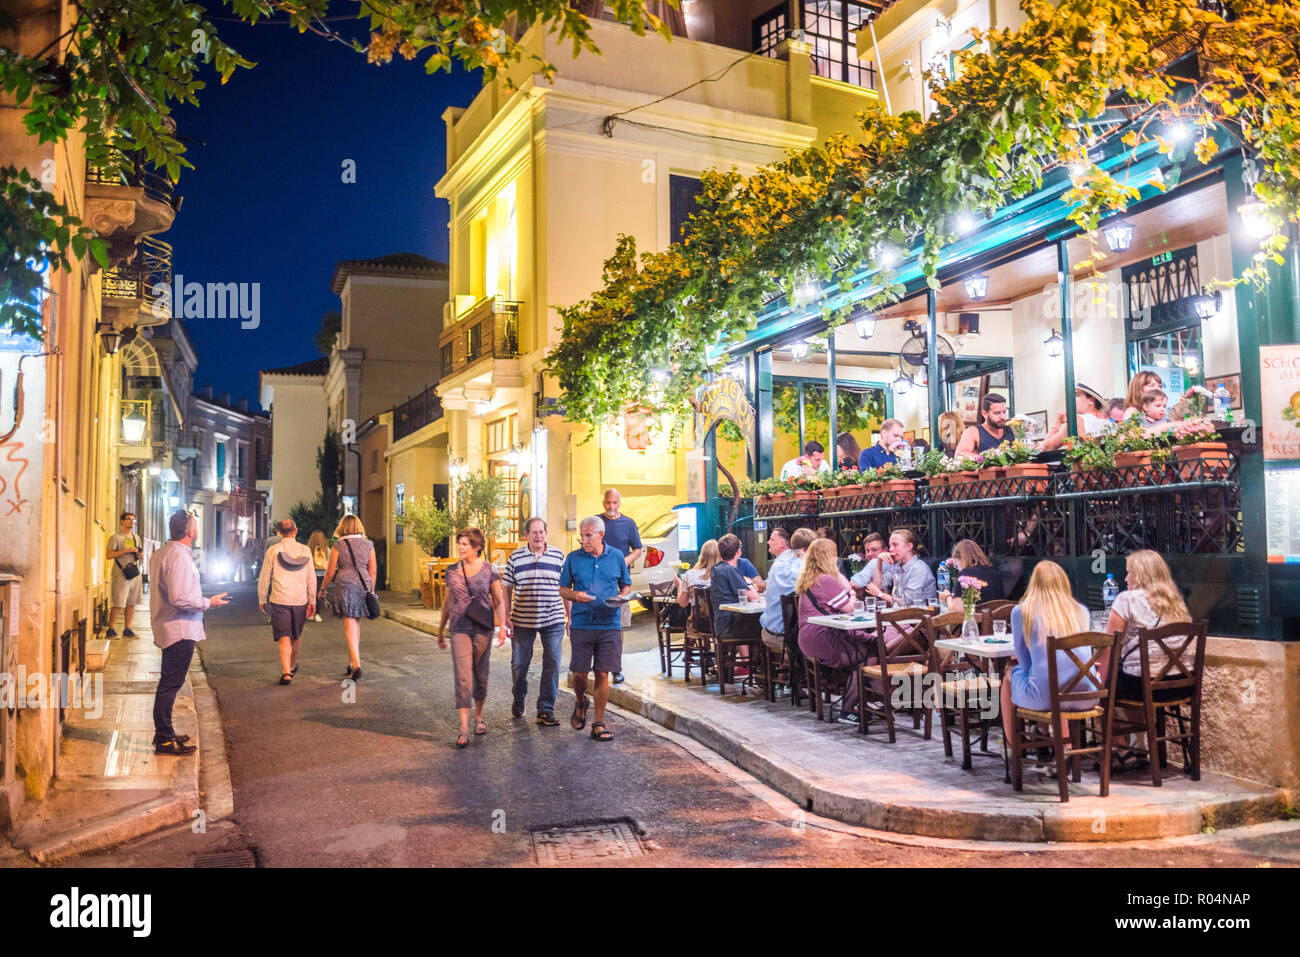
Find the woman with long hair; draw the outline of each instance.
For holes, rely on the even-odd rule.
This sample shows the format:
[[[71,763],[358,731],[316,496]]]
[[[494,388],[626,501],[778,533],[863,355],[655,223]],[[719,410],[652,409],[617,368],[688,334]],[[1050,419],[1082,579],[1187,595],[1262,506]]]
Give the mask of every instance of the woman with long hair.
[[[1068,577],[1061,566],[1051,561],[1042,561],[1035,566],[1024,596],[1010,616],[1016,663],[1008,670],[1001,691],[1004,731],[1007,742],[1013,738],[1013,706],[1044,712],[1051,707],[1046,646],[1047,637],[1064,637],[1089,630],[1088,610],[1074,598]],[[1069,654],[1061,650],[1057,655],[1057,676],[1061,686],[1067,686],[1078,672]],[[1085,699],[1062,703],[1063,710],[1087,710],[1096,703]],[[1090,648],[1073,649],[1084,661],[1092,654]],[[1074,690],[1087,690],[1090,685],[1083,680]]]
[[[945,456],[953,456],[957,445],[965,428],[965,422],[960,414],[954,411],[944,411],[938,418],[938,430],[939,446],[943,449]]]
[[[482,531],[474,526],[458,531],[456,541],[459,561],[446,571],[447,600],[443,604],[438,635],[439,648],[447,649],[446,632],[450,620],[456,701],[460,722],[460,732],[455,742],[457,748],[464,748],[470,741],[468,722],[472,703],[475,714],[475,735],[485,735],[487,728],[482,716],[489,670],[492,632],[498,634],[498,647],[502,646],[509,635],[509,619],[504,590],[497,572],[483,557],[485,538]]]
[[[309,536],[307,546],[312,555],[315,571],[317,587],[317,594],[321,591],[322,581],[329,562],[329,540],[323,531],[316,529]],[[318,622],[322,620],[318,610],[312,620]]]
[[[956,571],[950,577],[950,590],[939,594],[940,600],[945,603],[950,611],[963,611],[962,590],[957,582],[958,575],[975,578],[983,582],[979,597],[980,602],[1005,599],[1003,579],[981,547],[973,539],[963,539],[955,542],[947,564]]]
[[[365,535],[364,527],[358,516],[350,513],[343,516],[334,531],[335,542],[330,550],[328,562],[320,587],[321,594],[334,581],[335,585],[331,603],[335,616],[343,619],[348,650],[349,663],[344,676],[358,682],[362,674],[359,656],[360,619],[367,616],[366,595],[375,590],[376,560],[372,543]]]
[[[849,581],[838,571],[835,542],[819,537],[809,545],[804,556],[804,564],[795,586],[795,594],[799,596],[799,621],[798,644],[803,654],[831,667],[842,667],[869,663],[873,655],[874,643],[869,633],[829,628],[809,622],[812,617],[852,612],[853,594]],[[857,669],[846,687],[843,703],[844,716],[856,713],[860,696]]]
[[[711,570],[721,560],[717,539],[709,539],[702,544],[696,564],[677,579],[677,603],[683,607],[689,607],[691,591],[695,588],[708,588],[711,582]]]
[[[845,431],[838,436],[836,444],[838,468],[842,470],[857,470],[862,451],[860,445],[852,433]]]
[[[1145,392],[1154,389],[1163,391],[1163,382],[1158,374],[1150,371],[1142,371],[1133,377],[1129,384],[1126,396],[1123,418],[1126,419],[1142,413],[1142,398]]]
[[[1124,637],[1121,652],[1121,664],[1116,686],[1116,697],[1133,700],[1142,698],[1142,678],[1138,636],[1141,630],[1192,620],[1180,590],[1174,582],[1167,564],[1157,552],[1150,550],[1132,552],[1126,559],[1126,590],[1119,594],[1112,605],[1106,629],[1111,633],[1123,632]],[[1157,675],[1165,662],[1165,655],[1152,648],[1151,665]],[[1182,696],[1185,691],[1175,690],[1175,695]]]

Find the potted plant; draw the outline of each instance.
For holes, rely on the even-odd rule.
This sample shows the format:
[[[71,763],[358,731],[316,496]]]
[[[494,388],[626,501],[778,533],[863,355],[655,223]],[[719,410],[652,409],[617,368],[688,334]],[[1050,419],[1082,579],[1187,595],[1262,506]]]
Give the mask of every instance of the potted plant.
[[[1158,477],[1151,467],[1153,452],[1165,444],[1163,436],[1152,434],[1143,429],[1138,419],[1134,417],[1124,422],[1106,437],[1114,451],[1114,463],[1117,469],[1127,469],[1132,480],[1129,484],[1145,484],[1154,480]]]
[[[901,507],[911,506],[915,500],[915,480],[906,477],[898,465],[892,463],[881,466],[876,472],[876,478],[882,492],[892,496],[892,503]]]
[[[921,458],[918,464],[918,468],[928,479],[931,486],[946,484],[947,478],[947,472],[943,464],[945,457],[942,448],[936,447],[926,452]]]
[[[863,489],[863,475],[856,469],[845,469],[833,474],[829,485],[822,490],[822,499],[832,499],[860,494]]]
[[[393,513],[392,520],[403,528],[405,537],[415,542],[426,555],[433,559],[435,553],[455,530],[451,514],[445,509],[437,505],[431,496],[410,499],[404,503],[401,514]],[[434,606],[433,582],[423,576],[420,583],[422,600],[426,609]]]
[[[1198,472],[1197,461],[1207,460],[1207,464],[1201,471],[1201,478],[1221,479],[1226,476],[1231,468],[1226,443],[1221,440],[1211,421],[1203,418],[1193,418],[1177,422],[1170,434],[1173,445],[1173,452],[1178,465],[1180,478],[1184,481],[1195,480]]]
[[[1110,483],[1109,473],[1115,470],[1115,462],[1108,442],[1098,439],[1072,438],[1067,440],[1063,457],[1075,474],[1076,484],[1080,491],[1094,490],[1108,487]]]
[[[795,501],[816,501],[820,490],[823,486],[824,480],[821,472],[810,476],[802,475],[788,481]]]
[[[1032,461],[1036,455],[1035,450],[1017,437],[1016,441],[1004,443],[1003,459],[1005,463],[1005,476],[1007,480],[1024,479],[1023,489],[1026,494],[1039,495],[1047,493],[1049,466],[1045,463]],[[1014,485],[1009,480],[1007,485]]]
[[[1193,419],[1209,419],[1214,411],[1214,396],[1209,390],[1201,386],[1190,386],[1175,405],[1169,409],[1168,415],[1171,420],[1177,421]]]
[[[949,484],[956,484],[974,481],[980,477],[979,472],[983,465],[983,454],[978,453],[967,453],[959,455],[952,460],[955,464],[955,469],[950,469]]]

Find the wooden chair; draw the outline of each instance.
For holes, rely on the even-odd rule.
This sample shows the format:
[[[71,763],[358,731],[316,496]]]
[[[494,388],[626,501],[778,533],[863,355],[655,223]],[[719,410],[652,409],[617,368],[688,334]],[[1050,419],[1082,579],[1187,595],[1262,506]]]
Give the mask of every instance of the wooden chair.
[[[684,625],[674,625],[671,621],[673,609],[681,607],[676,603],[674,582],[670,580],[662,582],[652,582],[649,587],[650,597],[654,611],[656,630],[661,661],[661,671],[671,680],[671,668],[674,655],[681,657],[685,652],[686,638],[686,629]],[[659,597],[670,601],[658,601]],[[674,638],[680,638],[680,641],[674,642]]]
[[[1053,748],[1061,802],[1068,802],[1067,759],[1072,766],[1073,780],[1079,782],[1081,773],[1079,759],[1082,754],[1097,754],[1100,765],[1100,796],[1108,797],[1112,738],[1114,680],[1120,657],[1112,653],[1104,677],[1093,670],[1106,657],[1109,650],[1120,645],[1115,634],[1084,632],[1064,637],[1048,636],[1045,641],[1050,699],[1049,711],[1040,711],[1014,706],[1012,716],[1012,740],[1007,742],[1012,766],[1012,783],[1016,792],[1023,789],[1023,755],[1046,745]],[[1057,652],[1064,652],[1078,670],[1063,688],[1058,675]],[[1095,705],[1085,710],[1062,711],[1063,703],[1095,700]],[[1092,653],[1086,662],[1080,660],[1074,648],[1088,647]],[[1069,724],[1070,736],[1068,745],[1061,731],[1062,719]],[[1090,728],[1096,740],[1090,745],[1084,741],[1093,718],[1097,723]],[[1044,724],[1049,726],[1048,733],[1030,729]]]
[[[953,757],[951,735],[954,730],[959,733],[962,744],[962,768],[969,771],[972,766],[972,733],[979,738],[982,752],[987,753],[987,735],[989,727],[1000,719],[981,716],[980,701],[999,694],[1000,680],[991,665],[981,665],[979,659],[957,660],[957,653],[935,647],[935,641],[960,636],[963,619],[963,612],[952,612],[941,615],[927,617],[924,622],[932,656],[929,670],[941,678],[936,690],[946,757]]]
[[[803,689],[799,679],[805,672],[804,657],[798,645],[799,616],[798,611],[799,597],[794,593],[781,596],[781,604],[785,650],[784,658],[788,668],[788,682],[787,687],[791,695],[791,702],[794,707],[800,707]],[[775,701],[775,678],[771,676],[775,669],[771,667],[772,653],[768,657],[770,695],[768,700]]]
[[[869,723],[874,714],[867,704],[868,695],[878,698],[883,702],[883,715],[890,743],[896,743],[893,683],[898,678],[902,687],[908,687],[908,706],[904,709],[912,713],[914,730],[919,727],[922,711],[925,719],[924,739],[929,740],[931,736],[932,719],[930,710],[912,692],[920,678],[929,671],[930,649],[924,621],[933,614],[929,609],[915,607],[877,613],[877,662],[860,666],[859,730],[863,734],[870,734]],[[893,650],[889,648],[886,636],[887,625],[892,625],[901,637],[895,642]]]
[[[686,624],[683,658],[685,680],[689,683],[692,663],[696,664],[700,673],[701,685],[707,684],[708,673],[714,665],[712,609],[707,588],[696,587],[691,590],[688,619]]]
[[[713,654],[714,665],[718,680],[720,693],[725,695],[728,679],[734,679],[734,673],[737,666],[743,664],[748,672],[747,676],[740,684],[743,695],[748,685],[752,684],[758,660],[755,656],[755,645],[763,646],[761,636],[747,637],[721,636],[717,634],[716,621],[717,609],[713,608],[710,591],[702,589],[704,593],[704,603],[709,605],[710,623],[709,629],[712,634]]]
[[[1142,679],[1142,699],[1115,699],[1115,707],[1141,713],[1141,720],[1119,716],[1113,732],[1116,737],[1145,731],[1147,748],[1131,748],[1148,756],[1153,786],[1162,785],[1162,768],[1167,767],[1167,742],[1174,741],[1183,749],[1184,771],[1195,781],[1200,780],[1201,691],[1208,623],[1202,620],[1190,623],[1177,623],[1138,632],[1138,649]],[[1171,716],[1178,725],[1178,733],[1166,735],[1166,720]],[[1165,662],[1151,662],[1155,654],[1163,654]]]

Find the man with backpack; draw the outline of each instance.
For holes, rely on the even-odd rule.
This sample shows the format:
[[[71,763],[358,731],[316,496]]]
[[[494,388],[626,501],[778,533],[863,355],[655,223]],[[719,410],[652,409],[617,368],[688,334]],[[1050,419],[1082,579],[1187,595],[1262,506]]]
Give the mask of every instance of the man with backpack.
[[[269,612],[274,640],[278,642],[281,662],[280,684],[289,685],[298,668],[297,659],[300,638],[307,618],[315,615],[316,577],[311,549],[296,540],[297,529],[294,520],[285,517],[274,526],[281,538],[266,551],[259,576],[257,593],[260,611]]]

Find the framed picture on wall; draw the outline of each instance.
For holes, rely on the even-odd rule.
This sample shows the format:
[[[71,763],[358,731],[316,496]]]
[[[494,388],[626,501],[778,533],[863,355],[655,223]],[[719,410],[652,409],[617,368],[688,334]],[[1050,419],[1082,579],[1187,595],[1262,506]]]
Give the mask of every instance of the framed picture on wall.
[[[971,380],[957,383],[955,409],[962,417],[963,421],[968,425],[976,424],[979,420],[979,407],[981,392],[979,380]]]
[[[1244,410],[1241,394],[1241,377],[1239,373],[1224,376],[1206,377],[1206,388],[1213,394],[1221,384],[1227,390],[1230,396],[1230,408],[1239,411]]]
[[[910,443],[915,442],[916,434],[914,430],[909,430],[904,432],[904,440]]]
[[[1041,441],[1047,437],[1047,410],[1036,411],[1019,416],[1026,422],[1026,441]]]

